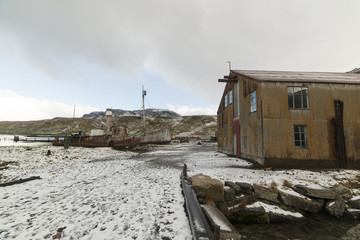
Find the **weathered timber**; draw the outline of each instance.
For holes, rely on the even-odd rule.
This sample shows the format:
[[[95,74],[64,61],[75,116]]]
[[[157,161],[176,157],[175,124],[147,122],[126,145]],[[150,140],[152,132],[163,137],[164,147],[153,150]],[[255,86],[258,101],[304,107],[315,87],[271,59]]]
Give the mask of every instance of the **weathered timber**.
[[[40,176],[33,176],[28,178],[16,180],[10,182],[2,183],[1,182],[0,187],[4,187],[13,185],[22,183],[38,179],[41,179]]]
[[[205,216],[198,201],[195,193],[193,189],[192,190],[192,185],[187,174],[187,167],[185,163],[184,166],[183,171],[181,175],[181,185],[183,189],[183,195],[184,193],[186,211],[188,216],[190,227],[192,234],[194,240],[201,240],[199,239],[208,240],[214,240],[214,236],[210,229]]]
[[[227,239],[238,240],[242,239],[240,234],[227,219],[217,208],[216,206],[208,204],[203,204],[205,205],[201,205],[201,206],[205,213],[214,231],[219,231],[219,239]]]

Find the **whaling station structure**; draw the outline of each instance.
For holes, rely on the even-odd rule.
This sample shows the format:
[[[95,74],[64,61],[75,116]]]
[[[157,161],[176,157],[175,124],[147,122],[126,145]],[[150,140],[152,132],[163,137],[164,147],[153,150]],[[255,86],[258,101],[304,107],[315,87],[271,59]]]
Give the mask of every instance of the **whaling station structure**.
[[[217,135],[219,151],[225,153],[253,161],[267,167],[296,168],[349,168],[360,169],[360,74],[356,73],[293,72],[287,71],[264,71],[230,70],[230,75],[218,80],[226,84],[217,112],[218,120]]]

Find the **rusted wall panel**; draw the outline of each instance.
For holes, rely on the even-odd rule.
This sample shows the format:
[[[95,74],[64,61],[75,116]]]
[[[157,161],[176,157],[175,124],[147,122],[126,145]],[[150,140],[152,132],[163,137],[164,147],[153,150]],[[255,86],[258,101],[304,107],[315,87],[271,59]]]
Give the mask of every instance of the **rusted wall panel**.
[[[338,161],[334,129],[334,121],[335,115],[334,100],[340,100],[344,102],[344,124],[346,147],[346,151],[349,161],[356,165],[360,160],[360,152],[359,148],[360,136],[360,85],[326,84],[313,83],[309,84],[289,83],[263,83],[262,90],[264,126],[265,150],[265,157],[269,159],[325,160]],[[309,88],[309,110],[294,110],[288,108],[287,95],[287,86],[305,86]],[[295,148],[293,126],[295,124],[307,125],[308,135],[308,149],[299,149]]]
[[[241,88],[240,93],[240,132],[242,145],[241,148],[241,157],[248,158],[252,159],[262,164],[262,151],[261,128],[261,84],[256,82],[252,81],[246,77],[241,76],[239,79]],[[255,112],[251,112],[251,98],[250,94],[254,91],[256,91],[257,103],[257,109]],[[244,142],[244,136],[247,139]]]
[[[224,102],[224,100],[225,96],[230,92],[228,91],[233,90],[234,83],[227,83],[225,87],[224,91],[218,111],[218,122],[219,120],[218,129],[218,143],[219,151],[225,153],[232,155],[234,155],[233,142],[233,123],[232,125],[233,117],[233,103],[229,104],[226,108]],[[224,130],[226,124],[226,134],[225,134]]]

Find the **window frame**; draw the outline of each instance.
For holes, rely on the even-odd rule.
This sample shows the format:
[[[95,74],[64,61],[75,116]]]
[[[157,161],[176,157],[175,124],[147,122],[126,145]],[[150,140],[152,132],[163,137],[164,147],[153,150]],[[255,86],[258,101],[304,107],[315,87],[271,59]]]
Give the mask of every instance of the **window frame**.
[[[229,96],[229,104],[230,106],[233,102],[233,90],[231,89],[228,94]]]
[[[224,107],[227,108],[228,104],[228,94],[226,94],[224,98]]]
[[[295,148],[300,149],[308,149],[309,145],[308,142],[307,125],[295,124],[293,125],[294,135],[294,144]],[[298,139],[297,137],[298,135]]]
[[[257,97],[256,90],[250,93],[250,112],[252,113],[257,111]]]
[[[308,87],[300,86],[287,86],[288,105],[288,109],[291,110],[308,110],[310,109],[309,102],[309,89]],[[299,94],[295,94],[295,88],[300,88],[300,99],[301,103],[300,102],[301,107],[296,107],[296,95],[298,96]],[[291,95],[292,101],[292,106],[290,106],[290,98],[289,93],[290,95],[290,88],[292,91],[291,90],[292,97]],[[306,107],[304,107],[304,98],[306,95]],[[305,90],[306,94],[303,94],[303,90]]]

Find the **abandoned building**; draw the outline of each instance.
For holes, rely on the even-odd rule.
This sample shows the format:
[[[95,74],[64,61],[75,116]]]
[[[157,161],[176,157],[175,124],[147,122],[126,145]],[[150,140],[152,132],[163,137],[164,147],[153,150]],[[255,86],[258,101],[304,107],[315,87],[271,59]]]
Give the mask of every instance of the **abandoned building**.
[[[360,169],[360,74],[352,73],[293,72],[279,71],[253,71],[231,70],[229,75],[218,81],[227,83],[218,109],[218,128],[217,135],[219,151],[231,155],[254,161],[266,167],[295,168],[349,168]]]

